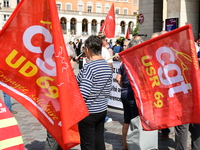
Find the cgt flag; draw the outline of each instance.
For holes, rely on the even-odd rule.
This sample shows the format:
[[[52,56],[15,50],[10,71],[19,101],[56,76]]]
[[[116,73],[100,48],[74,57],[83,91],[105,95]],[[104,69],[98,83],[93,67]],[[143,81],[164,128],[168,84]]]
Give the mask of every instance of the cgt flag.
[[[76,81],[75,76],[71,67],[63,38],[58,16],[55,0],[22,0],[12,14],[0,33],[0,47],[1,51],[0,60],[0,88],[19,102],[25,107],[37,118],[56,140],[61,146],[65,150],[75,146],[80,143],[80,138],[77,123],[88,115],[87,108],[83,99]]]
[[[129,39],[130,39],[130,27],[127,28],[126,37],[124,38]]]
[[[145,130],[153,130],[165,128],[188,123],[200,123],[200,110],[199,106],[200,96],[199,89],[200,91],[200,80],[198,79],[200,75],[197,53],[195,48],[191,25],[187,25],[177,29],[135,46],[119,54],[124,64],[125,64],[130,81],[135,94],[136,101],[141,119],[142,125]]]
[[[103,24],[100,29],[100,33],[101,32],[106,35],[107,38],[113,38],[115,35],[115,25],[116,27],[115,18],[114,3],[112,3],[112,5],[109,11]]]

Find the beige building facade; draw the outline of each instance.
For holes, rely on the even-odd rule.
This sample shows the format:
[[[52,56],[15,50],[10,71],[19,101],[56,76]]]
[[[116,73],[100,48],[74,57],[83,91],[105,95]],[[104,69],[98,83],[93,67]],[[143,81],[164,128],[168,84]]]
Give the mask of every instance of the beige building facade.
[[[144,18],[143,24],[139,24],[139,33],[147,34],[147,36],[145,40],[150,39],[151,35],[155,32],[159,32],[163,30],[170,30],[168,27],[170,26],[167,21],[168,20],[176,21],[177,22],[176,26],[179,27],[183,26],[187,24],[191,24],[192,26],[195,39],[198,38],[198,35],[200,31],[200,26],[199,22],[200,14],[200,1],[198,0],[140,0],[139,5],[139,14],[143,14]]]
[[[136,26],[137,16],[138,12],[139,0],[84,0],[75,1],[65,0],[57,0],[56,2],[58,10],[62,28],[66,38],[65,39],[72,41],[78,38],[83,39],[89,36],[90,35],[97,35],[99,31],[101,26],[105,20],[106,16],[109,11],[111,7],[112,3],[114,3],[116,27],[115,28],[115,38],[122,37],[120,36],[125,36],[128,27],[130,27],[131,32]]]
[[[98,34],[99,30],[105,19],[107,14],[111,6],[113,2],[114,4],[116,25],[115,29],[115,39],[122,36],[124,37],[129,26],[131,31],[136,27],[137,17],[138,12],[139,0],[72,0],[56,0],[56,3],[58,11],[60,22],[63,32],[64,37],[66,41],[73,41],[76,39],[85,39],[90,35],[94,35]],[[1,29],[12,13],[14,9],[18,4],[19,0],[0,0],[0,29]]]

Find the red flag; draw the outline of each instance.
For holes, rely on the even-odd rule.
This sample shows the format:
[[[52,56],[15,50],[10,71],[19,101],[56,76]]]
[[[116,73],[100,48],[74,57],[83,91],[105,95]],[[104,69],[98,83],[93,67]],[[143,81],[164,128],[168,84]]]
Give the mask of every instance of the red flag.
[[[104,32],[102,33],[105,34],[107,38],[113,38],[115,35],[115,25],[116,27],[115,18],[114,3],[112,3],[112,5],[109,11],[103,24],[100,29],[100,32]]]
[[[129,30],[130,32],[130,27],[128,27],[127,30],[126,35],[126,39],[130,39],[130,34]]]
[[[22,137],[18,126],[17,120],[15,118],[6,106],[0,98],[0,136],[0,150],[25,150]]]
[[[0,46],[1,50],[0,63],[1,63],[0,70],[0,88],[4,90],[8,94],[14,98],[29,110],[44,126],[57,141],[61,145],[64,150],[66,150],[80,143],[80,138],[77,123],[88,115],[88,111],[77,84],[75,76],[70,64],[59,21],[55,0],[22,0],[8,20],[1,32],[0,37]]]
[[[199,105],[200,97],[200,82],[199,78],[200,74],[199,66],[192,32],[191,25],[187,25],[157,37],[135,46],[119,54],[126,67],[129,77],[136,99],[137,106],[138,106],[143,128],[146,130],[153,130],[165,128],[188,123],[200,123],[200,109]]]

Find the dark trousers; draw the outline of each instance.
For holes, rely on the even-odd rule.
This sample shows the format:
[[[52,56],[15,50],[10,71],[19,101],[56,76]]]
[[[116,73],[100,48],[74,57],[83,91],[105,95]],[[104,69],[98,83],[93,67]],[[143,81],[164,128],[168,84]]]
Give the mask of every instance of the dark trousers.
[[[132,89],[127,90],[123,91],[121,93],[121,98],[123,106],[124,112],[124,123],[129,124],[130,124],[131,119],[132,119],[139,115],[137,106],[136,104],[134,95]]]
[[[105,112],[91,114],[85,118],[81,121],[79,123],[79,129],[81,140],[81,142],[80,147],[81,145],[81,150],[105,150],[104,135],[104,123],[107,112],[108,111],[103,111]]]
[[[200,150],[200,124],[196,124],[190,123],[191,124],[186,124],[173,127],[175,128],[175,138],[176,146],[176,150],[187,150],[187,146],[188,130],[189,130],[191,134],[191,140],[192,140],[191,142],[192,150]]]

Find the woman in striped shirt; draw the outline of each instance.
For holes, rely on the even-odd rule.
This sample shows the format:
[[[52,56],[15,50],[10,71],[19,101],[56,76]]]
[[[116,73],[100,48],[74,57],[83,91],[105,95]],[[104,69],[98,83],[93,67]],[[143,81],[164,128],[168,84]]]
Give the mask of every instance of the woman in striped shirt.
[[[105,150],[104,135],[104,122],[107,112],[107,101],[106,97],[108,97],[111,89],[112,70],[111,69],[107,62],[103,59],[101,55],[102,41],[98,36],[90,36],[85,42],[85,52],[86,56],[90,61],[83,66],[85,67],[82,68],[77,76],[77,80],[83,97],[88,108],[89,113],[90,115],[85,118],[80,122],[79,123],[79,128],[81,140],[81,150]]]

